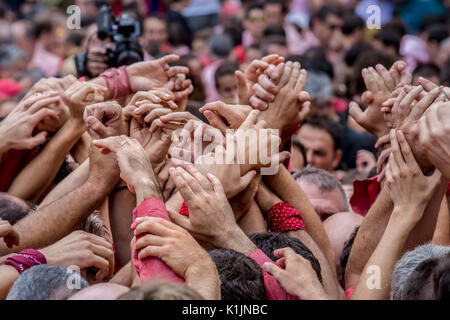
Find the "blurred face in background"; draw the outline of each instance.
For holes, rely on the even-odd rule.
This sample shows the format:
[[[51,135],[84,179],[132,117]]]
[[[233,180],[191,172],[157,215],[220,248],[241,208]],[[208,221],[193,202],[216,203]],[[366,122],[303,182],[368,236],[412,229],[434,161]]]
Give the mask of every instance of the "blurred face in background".
[[[252,9],[249,13],[248,20],[247,18],[244,22],[244,26],[247,31],[251,34],[254,39],[261,39],[262,37],[267,24],[267,21],[266,16],[264,10],[258,9]]]
[[[283,25],[284,23],[284,16],[282,11],[282,7],[280,4],[272,3],[267,3],[269,4],[265,4],[264,8],[265,14],[267,18],[267,24],[279,24]]]
[[[154,17],[150,17],[144,20],[143,27],[143,32],[141,38],[142,46],[146,47],[152,42],[157,44],[161,49],[161,46],[167,43],[168,36],[167,25],[165,21]]]
[[[313,28],[314,35],[318,38],[324,48],[335,49],[343,45],[343,37],[341,29],[343,24],[342,18],[332,14],[328,14],[324,22],[319,19],[315,19],[315,22]]]
[[[220,97],[222,101],[229,104],[233,104],[237,102],[237,82],[236,78],[234,74],[226,74],[220,77],[219,76],[216,87]]]

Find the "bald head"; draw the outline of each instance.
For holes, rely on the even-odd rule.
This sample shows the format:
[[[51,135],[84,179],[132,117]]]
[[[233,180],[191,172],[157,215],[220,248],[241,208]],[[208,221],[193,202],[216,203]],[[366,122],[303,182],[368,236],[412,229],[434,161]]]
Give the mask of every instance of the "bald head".
[[[361,224],[364,218],[360,215],[352,212],[341,212],[333,215],[326,219],[323,223],[326,232],[330,240],[333,250],[335,254],[335,260],[337,272],[340,273],[340,258],[344,248],[345,243],[350,237],[354,229]]]
[[[129,291],[128,287],[114,283],[100,283],[88,287],[78,292],[69,298],[69,300],[115,300],[121,295]]]

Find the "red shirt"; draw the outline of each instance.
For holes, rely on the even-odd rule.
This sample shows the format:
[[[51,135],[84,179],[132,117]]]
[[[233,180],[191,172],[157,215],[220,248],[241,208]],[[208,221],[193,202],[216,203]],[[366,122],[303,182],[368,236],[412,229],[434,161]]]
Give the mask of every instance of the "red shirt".
[[[29,150],[10,150],[6,152],[1,160],[0,165],[0,192],[6,192],[12,183],[15,178],[26,165],[36,156],[37,152],[37,148]]]

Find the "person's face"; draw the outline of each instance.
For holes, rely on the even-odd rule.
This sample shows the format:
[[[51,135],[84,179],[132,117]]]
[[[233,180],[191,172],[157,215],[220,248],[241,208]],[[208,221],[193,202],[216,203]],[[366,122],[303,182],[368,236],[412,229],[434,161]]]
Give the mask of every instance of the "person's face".
[[[246,30],[248,30],[253,37],[257,39],[261,38],[264,32],[264,30],[267,24],[266,17],[264,11],[259,9],[254,9],[250,11],[250,12],[247,20],[244,21],[244,25]]]
[[[267,54],[269,55],[273,54],[277,54],[283,57],[288,57],[289,53],[287,46],[278,44],[269,44],[267,47]]]
[[[299,130],[298,137],[305,147],[307,156],[307,163],[317,168],[331,172],[339,163],[341,156],[341,150],[334,151],[334,142],[331,136],[327,131],[307,125],[303,125]]]
[[[281,5],[277,4],[266,4],[264,8],[265,14],[267,18],[267,23],[270,24],[284,24],[284,18]]]
[[[303,156],[303,155],[299,149],[292,146],[291,149],[290,154],[291,152],[290,159],[290,163],[289,161],[291,172],[300,171],[305,167],[305,160]]]
[[[321,219],[323,221],[334,214],[344,211],[344,199],[339,189],[331,190],[333,191],[324,192],[318,189],[316,185],[307,182],[302,179],[298,179],[297,182],[305,194],[317,213]]]
[[[168,38],[167,26],[165,22],[159,19],[153,18],[145,19],[142,38],[144,42],[144,46],[147,46],[151,42],[157,43],[160,46],[166,43]]]
[[[314,30],[315,35],[320,41],[322,45],[326,48],[334,47],[335,43],[342,42],[342,34],[341,30],[343,23],[342,18],[334,15],[328,15],[324,21],[316,20],[316,24]]]
[[[246,60],[247,64],[250,64],[252,61],[261,59],[262,57],[262,55],[261,50],[259,50],[254,48],[250,48],[246,50]]]
[[[218,92],[223,102],[231,104],[236,103],[237,91],[237,84],[236,77],[232,74],[228,74],[218,78],[218,85],[217,83]]]

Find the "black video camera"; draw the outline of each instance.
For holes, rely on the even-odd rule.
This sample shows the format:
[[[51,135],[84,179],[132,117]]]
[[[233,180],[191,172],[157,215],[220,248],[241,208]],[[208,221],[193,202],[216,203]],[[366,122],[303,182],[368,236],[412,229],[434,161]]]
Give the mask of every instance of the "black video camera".
[[[97,28],[98,26],[97,37],[101,40],[110,39],[113,44],[113,49],[108,48],[106,52],[108,59],[107,63],[109,67],[119,67],[125,65],[129,65],[143,60],[143,51],[138,39],[141,34],[141,26],[139,22],[135,20],[127,13],[123,13],[119,19],[114,16],[108,5],[103,5],[100,10],[97,19]],[[75,62],[79,76],[90,75],[87,69],[87,53],[88,52],[75,56]]]

